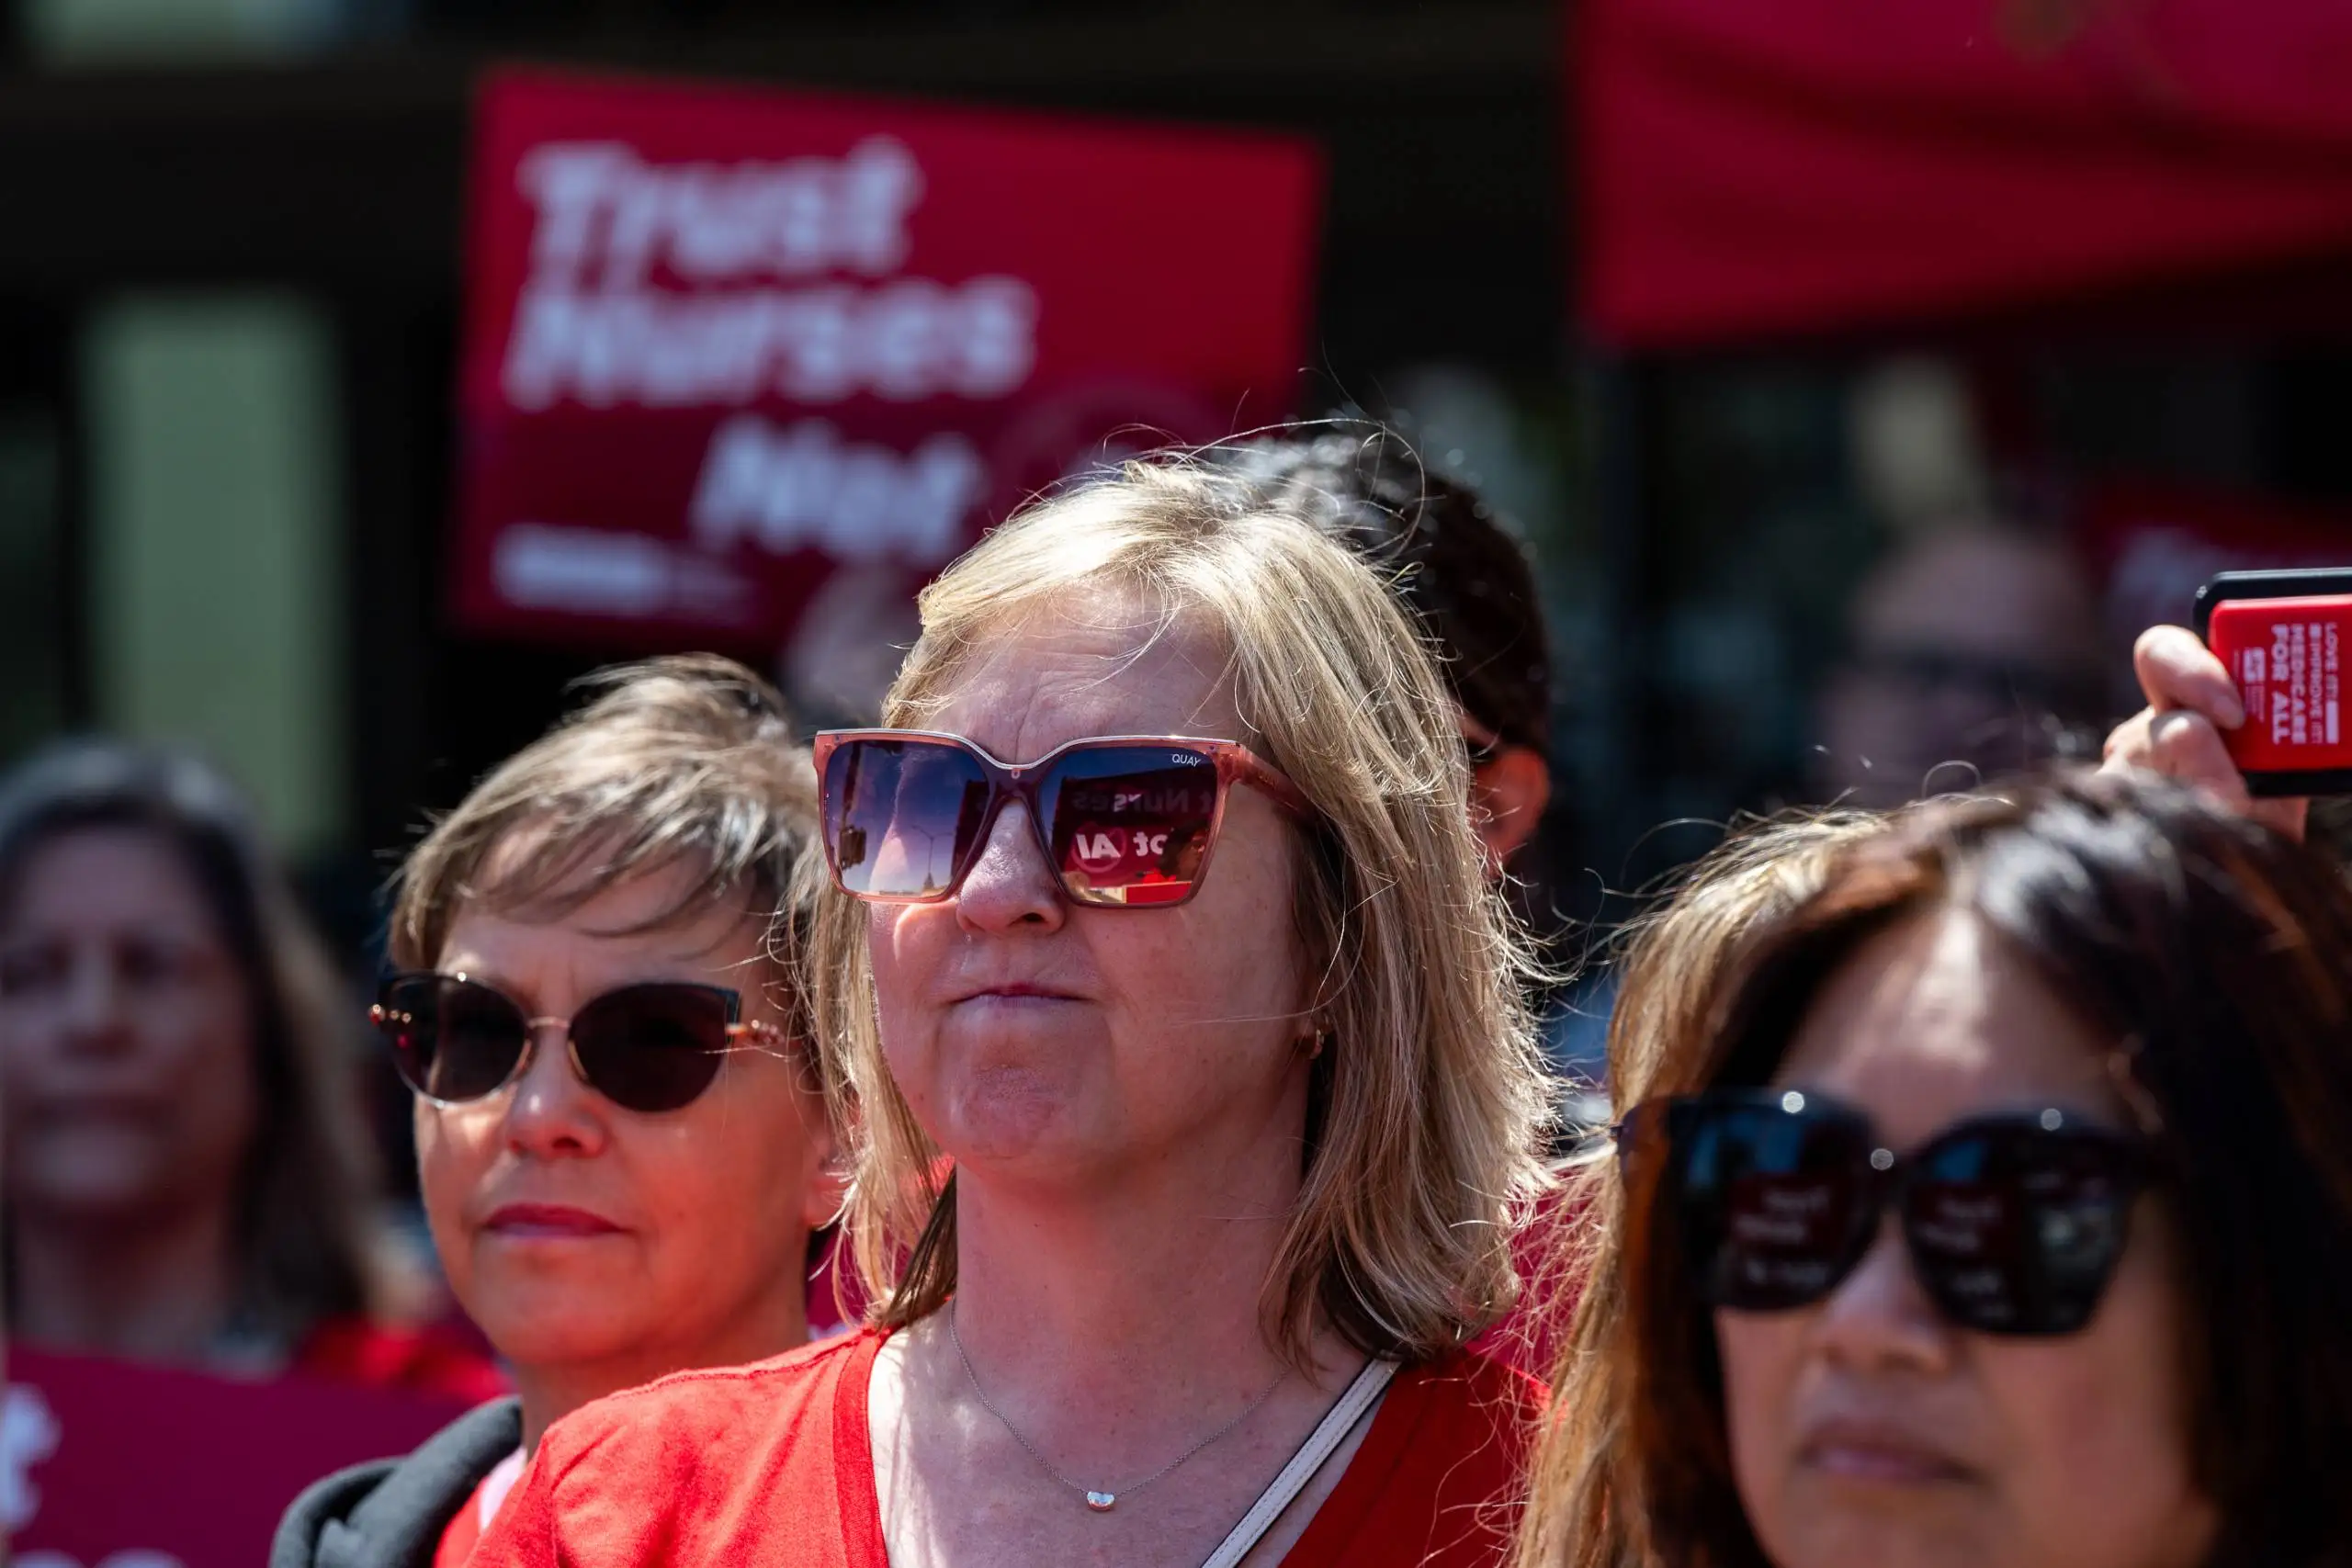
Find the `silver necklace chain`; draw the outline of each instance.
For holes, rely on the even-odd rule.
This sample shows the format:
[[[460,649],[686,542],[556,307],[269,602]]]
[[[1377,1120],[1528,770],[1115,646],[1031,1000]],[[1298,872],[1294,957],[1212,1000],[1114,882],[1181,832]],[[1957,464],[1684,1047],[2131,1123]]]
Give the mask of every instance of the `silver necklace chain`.
[[[1159,1480],[1237,1428],[1268,1401],[1288,1376],[1287,1368],[1278,1372],[1275,1378],[1238,1415],[1170,1461],[1146,1477],[1115,1489],[1093,1489],[1070,1479],[1053,1465],[987,1395],[961,1340],[956,1323],[956,1303],[948,1303],[948,1325],[952,1339],[976,1399],[1007,1431],[1043,1471],[1062,1486],[1080,1494],[1092,1511],[1109,1513],[1120,1498]]]

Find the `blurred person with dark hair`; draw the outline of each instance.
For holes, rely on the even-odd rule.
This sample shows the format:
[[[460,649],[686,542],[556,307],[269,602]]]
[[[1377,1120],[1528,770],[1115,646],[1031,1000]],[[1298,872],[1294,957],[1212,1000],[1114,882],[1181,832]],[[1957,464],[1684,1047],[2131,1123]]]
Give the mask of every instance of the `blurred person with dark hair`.
[[[1297,427],[1295,433],[1212,446],[1203,454],[1214,471],[1245,487],[1260,502],[1295,513],[1357,550],[1386,579],[1429,636],[1442,675],[1459,710],[1460,728],[1473,765],[1473,820],[1497,872],[1535,833],[1552,792],[1548,757],[1551,687],[1548,639],[1538,589],[1525,547],[1471,486],[1429,468],[1403,435],[1375,424],[1336,421]]]
[[[457,1297],[514,1368],[519,1396],[472,1411],[405,1460],[360,1466],[321,1483],[295,1503],[280,1528],[273,1568],[423,1568],[463,1563],[547,1427],[590,1400],[683,1370],[762,1360],[806,1342],[812,1233],[829,1222],[841,1194],[826,1170],[832,1148],[795,967],[808,908],[816,782],[773,688],[732,661],[701,656],[651,660],[599,676],[594,698],[486,777],[411,852],[399,880],[379,1023],[413,1089],[422,1193],[436,1246]]]
[[[1849,604],[1847,653],[1821,694],[1817,784],[1826,797],[1877,809],[2007,775],[2062,754],[2068,731],[2101,717],[2102,671],[2097,601],[2063,542],[1989,521],[1941,526],[1896,548],[1866,578]]]
[[[1549,635],[1528,547],[1470,484],[1430,468],[1401,433],[1370,422],[1337,418],[1208,448],[1203,454],[1211,469],[1260,503],[1293,513],[1350,546],[1373,564],[1420,625],[1456,706],[1458,725],[1470,761],[1472,822],[1487,849],[1489,873],[1498,877],[1537,831],[1552,795],[1549,751],[1552,695]],[[1543,1021],[1542,1043],[1566,1089],[1560,1120],[1572,1132],[1605,1119],[1606,1101],[1596,1084],[1611,983],[1602,975],[1552,1008]]]
[[[2177,785],[2134,773],[2020,784],[1917,807],[1838,853],[1813,894],[1757,924],[1719,995],[1659,1049],[1606,1177],[1619,1222],[1603,1233],[1525,1529],[1524,1568],[1855,1568],[1945,1563],[2000,1568],[2319,1568],[2352,1552],[2352,1504],[2340,1481],[2352,1447],[2352,888],[2324,858]]]
[[[30,1345],[250,1374],[291,1371],[480,1398],[503,1387],[494,1370],[452,1339],[395,1322],[425,1294],[401,1270],[380,1224],[379,1182],[361,1111],[347,1001],[238,793],[212,769],[185,754],[94,739],[54,747],[0,784],[0,1108],[5,1108],[5,1256],[11,1332]]]

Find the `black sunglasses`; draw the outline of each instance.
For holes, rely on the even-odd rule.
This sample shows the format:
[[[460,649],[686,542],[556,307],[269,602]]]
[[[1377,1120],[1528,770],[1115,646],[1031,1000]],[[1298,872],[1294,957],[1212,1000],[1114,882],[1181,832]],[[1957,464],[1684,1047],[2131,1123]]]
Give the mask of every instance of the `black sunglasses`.
[[[1905,1156],[1882,1145],[1864,1115],[1819,1096],[1790,1091],[1724,1091],[1652,1101],[1635,1109],[1617,1129],[1620,1163],[1635,1192],[1648,1161],[1657,1159],[1653,1215],[1676,1229],[1699,1296],[1713,1305],[1750,1312],[1786,1311],[1825,1300],[1871,1248],[1885,1206],[1894,1203],[1916,1276],[1939,1310],[1956,1325],[1990,1335],[2050,1337],[2076,1333],[2090,1321],[2125,1249],[2132,1204],[2152,1176],[2148,1141],[2093,1125],[2061,1109],[1966,1119]]]
[[[709,1088],[729,1051],[744,1039],[771,1049],[781,1043],[781,1032],[765,1021],[741,1021],[741,996],[732,989],[683,982],[652,982],[627,986],[601,994],[580,1007],[571,1019],[534,1016],[495,987],[463,976],[412,972],[386,979],[370,1019],[386,1038],[401,1077],[418,1094],[442,1104],[479,1100],[500,1090],[524,1072],[539,1029],[564,1028],[574,1071],[583,1082],[619,1107],[651,1114],[683,1109]]]

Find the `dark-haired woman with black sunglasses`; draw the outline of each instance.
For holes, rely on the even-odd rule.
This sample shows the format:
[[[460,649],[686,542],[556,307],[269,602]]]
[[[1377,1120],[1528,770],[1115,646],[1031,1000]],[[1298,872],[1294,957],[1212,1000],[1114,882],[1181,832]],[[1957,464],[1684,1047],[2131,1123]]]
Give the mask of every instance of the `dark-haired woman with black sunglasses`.
[[[814,855],[815,779],[773,692],[745,669],[707,658],[657,661],[617,672],[581,712],[492,773],[413,850],[402,870],[390,938],[397,972],[383,982],[372,1020],[412,1090],[424,1204],[454,1292],[512,1366],[520,1398],[477,1409],[408,1459],[331,1477],[300,1501],[281,1529],[273,1568],[456,1568],[496,1517],[527,1451],[549,1424],[592,1399],[679,1371],[763,1360],[807,1342],[810,1237],[838,1205],[825,1114],[793,976],[802,858]]]
[[[1755,931],[1702,1025],[1669,1045],[1620,1129],[1605,1201],[1616,1218],[1555,1396],[1565,1417],[1540,1470],[1523,1564],[1826,1567],[1895,1564],[2160,1568],[2340,1562],[2352,1537],[2341,1472],[2352,1456],[2352,889],[2316,854],[2177,786],[2130,773],[2017,786],[1915,808],[1842,853],[1818,892]]]

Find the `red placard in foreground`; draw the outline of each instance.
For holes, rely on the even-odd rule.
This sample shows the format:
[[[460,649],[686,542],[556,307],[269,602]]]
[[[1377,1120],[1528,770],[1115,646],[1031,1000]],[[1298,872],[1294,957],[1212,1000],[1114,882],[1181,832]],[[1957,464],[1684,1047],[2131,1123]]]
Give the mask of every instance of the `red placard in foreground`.
[[[0,1406],[0,1528],[6,1529],[17,1568],[249,1568],[266,1561],[279,1517],[303,1486],[353,1462],[407,1452],[463,1411],[439,1400],[295,1380],[233,1382],[186,1371],[31,1351],[12,1346],[7,1351],[6,1404]]]
[[[1210,439],[1289,413],[1302,360],[1321,175],[1315,150],[1294,140],[618,80],[507,72],[481,90],[473,156],[456,608],[470,627],[508,632],[774,646],[824,593],[833,621],[928,577],[1026,494],[1120,446]]]

